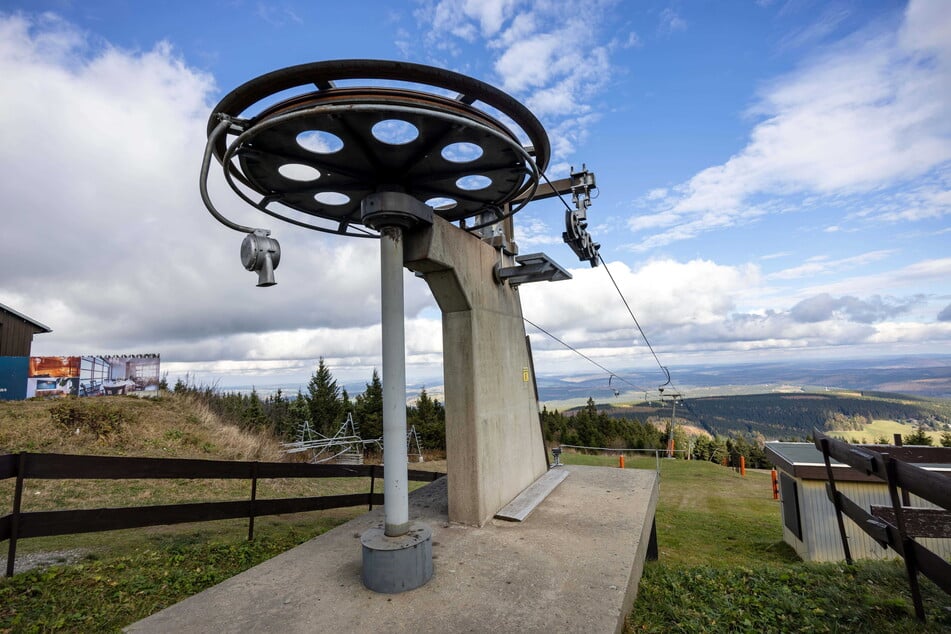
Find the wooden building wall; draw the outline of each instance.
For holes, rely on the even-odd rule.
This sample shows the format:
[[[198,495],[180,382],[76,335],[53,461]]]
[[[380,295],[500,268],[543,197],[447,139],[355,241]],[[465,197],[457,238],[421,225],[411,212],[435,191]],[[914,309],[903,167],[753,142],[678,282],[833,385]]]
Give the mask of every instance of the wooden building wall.
[[[34,334],[38,332],[38,326],[18,316],[0,308],[0,356],[8,356],[27,357],[31,355],[31,346]]]
[[[824,481],[797,479],[796,480],[803,537],[801,541],[783,524],[783,540],[792,546],[803,560],[816,562],[843,561],[844,557],[834,506],[827,496]],[[890,505],[891,501],[885,483],[844,482],[836,481],[837,489],[866,510],[872,505]],[[856,559],[893,559],[899,556],[890,549],[884,549],[849,519],[845,516],[844,521],[852,556]],[[919,543],[946,559],[951,558],[951,539],[915,538]],[[936,508],[932,504],[912,494],[911,499],[912,506]]]

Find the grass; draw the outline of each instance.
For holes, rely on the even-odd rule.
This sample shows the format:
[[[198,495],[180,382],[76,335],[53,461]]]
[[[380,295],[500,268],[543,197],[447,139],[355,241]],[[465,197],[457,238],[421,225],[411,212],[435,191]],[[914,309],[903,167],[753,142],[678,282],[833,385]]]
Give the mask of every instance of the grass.
[[[738,632],[845,631],[934,632],[951,631],[951,600],[923,578],[929,622],[923,626],[914,620],[904,568],[893,562],[867,562],[848,567],[841,564],[803,564],[781,540],[780,517],[767,474],[749,471],[746,477],[709,463],[662,459],[660,499],[656,516],[661,560],[646,565],[635,607],[627,622],[627,632]],[[247,522],[239,520],[21,540],[18,553],[80,549],[86,554],[81,563],[33,570],[0,581],[0,632],[111,632],[223,580],[323,532],[363,512],[360,508],[256,519],[254,542],[246,541]],[[119,429],[106,435],[55,425],[49,414],[50,402],[0,403],[0,450],[246,459],[271,459],[277,450],[273,440],[224,428],[214,417],[187,401],[174,396],[151,402],[116,396],[112,404],[121,410]],[[235,481],[94,481],[28,482],[24,510],[155,504],[214,499],[247,499],[249,484]],[[368,490],[365,479],[261,481],[259,497],[318,495]],[[563,454],[564,462],[617,467],[617,457]],[[627,457],[626,467],[655,469],[655,457]],[[0,514],[10,505],[13,483],[0,481]],[[444,462],[415,464],[411,467],[445,469]]]
[[[27,571],[0,581],[0,632],[111,632],[223,580],[365,512],[364,507],[256,518],[254,542],[247,542],[247,520],[231,520],[19,540],[17,547],[18,561],[41,552],[63,559],[66,551],[81,553],[81,563]],[[24,451],[81,454],[252,460],[278,460],[282,457],[277,441],[266,435],[246,432],[224,423],[188,395],[169,395],[156,399],[105,397],[93,400],[49,401],[0,402],[0,453]],[[24,511],[131,506],[249,499],[250,482],[237,480],[26,480],[22,507]],[[369,478],[261,479],[257,492],[258,498],[317,496],[369,491]],[[12,507],[14,480],[0,480],[0,516]],[[438,468],[438,463],[413,464],[414,469]]]
[[[916,425],[889,420],[878,419],[867,425],[860,431],[832,431],[826,432],[831,436],[846,439],[850,442],[855,443],[863,442],[868,443],[874,443],[883,436],[891,443],[895,433],[905,436],[915,433],[917,429]],[[924,431],[931,438],[934,446],[940,446],[942,432],[934,431]]]
[[[326,518],[282,525],[260,522],[257,538],[251,542],[220,533],[211,537],[204,531],[152,536],[145,545],[129,552],[115,554],[103,559],[91,558],[77,565],[60,566],[26,572],[0,582],[0,632],[112,632],[224,580],[335,526],[346,518]]]
[[[634,609],[627,622],[627,632],[862,632],[922,633],[951,631],[951,599],[928,580],[920,576],[928,622],[922,626],[915,618],[904,568],[899,561],[860,562],[850,567],[840,563],[806,564],[783,541],[778,502],[773,501],[769,474],[749,470],[744,478],[730,469],[704,462],[661,459],[660,501],[656,513],[660,560],[646,564]],[[617,457],[562,454],[563,462],[617,467]],[[625,459],[625,467],[655,469],[654,457]]]

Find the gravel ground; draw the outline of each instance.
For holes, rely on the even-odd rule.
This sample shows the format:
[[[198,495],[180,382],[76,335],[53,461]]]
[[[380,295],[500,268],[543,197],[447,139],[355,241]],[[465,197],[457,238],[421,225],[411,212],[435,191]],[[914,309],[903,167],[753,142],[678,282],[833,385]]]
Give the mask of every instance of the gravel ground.
[[[87,555],[89,551],[84,549],[69,549],[65,550],[18,554],[15,559],[14,574],[21,573],[33,569],[61,565],[67,565],[77,563]],[[0,560],[0,575],[6,570],[7,558],[4,554]]]

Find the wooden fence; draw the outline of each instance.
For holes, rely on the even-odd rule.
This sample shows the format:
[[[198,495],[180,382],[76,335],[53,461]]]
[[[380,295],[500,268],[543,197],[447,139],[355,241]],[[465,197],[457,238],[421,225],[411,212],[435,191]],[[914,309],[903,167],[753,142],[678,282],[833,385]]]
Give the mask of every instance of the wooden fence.
[[[383,494],[375,492],[375,481],[383,476],[383,467],[378,465],[332,465],[296,463],[254,462],[95,456],[57,454],[20,453],[0,455],[0,480],[16,478],[12,512],[0,517],[0,541],[9,540],[6,575],[12,577],[18,539],[214,520],[244,518],[249,520],[248,539],[253,539],[254,517],[366,505],[383,504]],[[26,479],[76,480],[81,479],[237,479],[250,480],[250,496],[247,500],[113,508],[22,512],[23,485]],[[256,499],[257,480],[271,478],[326,478],[330,477],[370,477],[370,490],[365,493],[325,496],[270,499]],[[446,475],[442,473],[410,470],[408,480],[429,482]]]
[[[843,514],[884,547],[890,547],[904,559],[916,614],[921,622],[925,617],[918,580],[919,572],[929,578],[945,592],[951,595],[951,564],[916,541],[915,537],[951,538],[951,477],[944,473],[928,470],[892,457],[886,452],[877,452],[865,447],[855,447],[813,429],[816,447],[823,453],[827,476],[827,493],[834,506],[847,563],[851,564],[852,560],[844,525]],[[892,506],[871,506],[868,511],[837,491],[830,459],[834,459],[887,483]],[[940,507],[936,509],[911,507],[907,501],[909,492]],[[951,449],[947,449],[947,463],[951,464]]]

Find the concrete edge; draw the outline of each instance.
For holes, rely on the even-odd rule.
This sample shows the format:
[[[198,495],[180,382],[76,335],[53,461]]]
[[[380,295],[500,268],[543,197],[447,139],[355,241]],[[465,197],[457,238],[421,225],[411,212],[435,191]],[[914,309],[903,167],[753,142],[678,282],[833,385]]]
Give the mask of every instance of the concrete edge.
[[[626,625],[626,621],[632,610],[638,594],[639,584],[641,580],[649,546],[651,533],[656,521],[656,509],[659,497],[659,487],[660,477],[654,479],[654,484],[646,515],[649,520],[644,522],[639,540],[638,546],[626,592],[622,604],[622,617],[619,621],[615,634],[622,634]]]
[[[502,520],[522,522],[555,490],[555,488],[568,477],[569,472],[565,469],[549,469],[521,492],[515,498],[496,513],[494,517]]]

